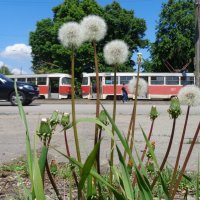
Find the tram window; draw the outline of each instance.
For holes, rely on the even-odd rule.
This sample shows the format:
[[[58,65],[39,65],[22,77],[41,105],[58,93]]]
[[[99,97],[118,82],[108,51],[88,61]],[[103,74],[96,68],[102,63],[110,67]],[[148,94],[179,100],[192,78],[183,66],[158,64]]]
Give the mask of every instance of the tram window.
[[[82,80],[82,85],[88,85],[88,77],[83,77]]]
[[[36,79],[34,78],[27,78],[27,82],[30,83],[35,84],[36,83]]]
[[[154,85],[163,85],[164,83],[164,77],[160,76],[156,76],[158,77],[155,76],[153,77],[151,77],[151,84]]]
[[[185,77],[181,77],[181,85],[193,85],[194,83],[194,77],[190,77],[186,76],[187,77],[183,76]]]
[[[120,79],[120,84],[126,84],[134,77],[132,76],[121,76]]]
[[[112,85],[110,84],[114,84],[114,77],[113,76],[111,77],[112,76],[109,76],[105,77],[105,84]],[[118,77],[116,77],[117,81],[116,79],[116,84],[118,84]]]
[[[71,84],[71,78],[65,77],[63,77],[62,80],[62,85],[67,85]]]
[[[24,78],[17,78],[17,81],[22,82],[26,82],[26,79]]]
[[[48,80],[44,77],[38,77],[37,80],[37,84],[40,85],[46,85],[46,80]]]
[[[179,77],[177,76],[166,76],[166,84],[169,85],[179,85]]]
[[[144,79],[148,84],[148,76],[140,76],[140,78]]]

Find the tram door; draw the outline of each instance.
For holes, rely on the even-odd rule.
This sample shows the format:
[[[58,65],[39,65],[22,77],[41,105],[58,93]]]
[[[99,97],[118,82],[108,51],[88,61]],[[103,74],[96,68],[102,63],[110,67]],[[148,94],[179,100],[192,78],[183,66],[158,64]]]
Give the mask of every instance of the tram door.
[[[96,81],[96,77],[91,77],[91,81],[90,85],[91,83],[90,91],[91,97],[92,99],[96,99],[97,97],[97,88]],[[100,99],[102,95],[102,77],[99,77],[100,91]]]
[[[49,98],[56,99],[60,98],[59,97],[59,77],[50,77],[49,80]]]

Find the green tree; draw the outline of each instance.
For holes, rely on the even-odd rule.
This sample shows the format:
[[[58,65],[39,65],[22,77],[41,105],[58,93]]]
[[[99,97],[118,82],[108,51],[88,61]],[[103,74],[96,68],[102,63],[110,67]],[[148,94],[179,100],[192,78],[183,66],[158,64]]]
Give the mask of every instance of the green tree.
[[[195,31],[195,27],[194,0],[172,0],[162,5],[162,10],[160,15],[160,19],[156,28],[157,32],[156,33],[156,41],[152,44],[151,49],[151,53],[152,63],[147,66],[153,67],[153,71],[158,72],[165,71],[169,71],[165,65],[167,61],[174,68],[178,71],[180,69],[186,64],[192,61],[188,67],[189,71],[194,71],[194,65],[193,61],[194,55],[194,45]]]
[[[83,17],[91,14],[98,15],[104,18],[108,26],[108,32],[104,40],[103,40],[97,44],[97,48],[100,71],[113,71],[113,69],[105,64],[103,57],[103,48],[106,43],[114,39],[122,39],[129,45],[130,55],[130,59],[132,53],[138,50],[138,48],[143,48],[148,45],[148,41],[142,38],[145,36],[146,25],[144,20],[134,17],[134,12],[122,9],[119,3],[115,2],[104,7],[100,6],[95,0],[65,0],[64,3],[52,8],[54,15],[53,19],[48,18],[37,22],[35,31],[30,33],[29,43],[32,47],[33,64],[32,68],[35,73],[54,72],[61,72],[70,73],[70,52],[61,45],[57,38],[58,30],[62,24],[71,21],[80,22]],[[75,76],[80,83],[82,72],[94,72],[94,58],[92,45],[89,43],[84,43],[76,52],[76,63]],[[124,65],[119,67],[118,71],[132,71],[133,69],[128,60]]]
[[[8,67],[6,65],[2,65],[0,68],[0,74],[9,75],[11,75],[12,74]]]

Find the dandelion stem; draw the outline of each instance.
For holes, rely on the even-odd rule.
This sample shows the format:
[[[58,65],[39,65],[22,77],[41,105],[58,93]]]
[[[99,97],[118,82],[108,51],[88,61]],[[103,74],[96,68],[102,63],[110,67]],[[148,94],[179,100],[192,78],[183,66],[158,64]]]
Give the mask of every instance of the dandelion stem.
[[[197,127],[196,131],[191,144],[186,157],[181,170],[179,176],[171,193],[171,199],[174,199],[174,197],[181,181],[182,177],[184,173],[188,162],[190,157],[195,143],[200,130],[200,121]]]
[[[181,139],[179,148],[177,156],[175,165],[172,177],[171,186],[172,188],[175,180],[175,179],[177,171],[180,158],[181,152],[182,151],[183,143],[185,135],[187,124],[190,110],[190,106],[188,105],[186,116],[183,130]]]
[[[134,105],[133,109],[132,118],[131,117],[132,123],[131,121],[132,125],[132,131],[130,145],[130,147],[131,153],[133,149],[134,139],[135,126],[136,118],[137,102],[138,91],[138,87],[140,74],[140,66],[141,62],[138,62],[138,69],[137,74],[136,87],[135,94]],[[129,156],[129,160],[131,159]]]
[[[94,56],[95,67],[96,73],[96,118],[100,117],[99,116],[100,108],[100,90],[99,75],[99,71],[97,55],[96,48],[96,44],[95,40],[93,40]],[[98,126],[99,125],[95,124],[95,131],[94,146],[95,146],[98,141],[98,139],[99,135],[98,137],[99,131]],[[100,173],[100,160],[98,154],[96,158],[97,171]],[[100,153],[100,148],[99,151]]]
[[[77,157],[78,161],[81,162],[81,159],[80,150],[78,136],[76,124],[76,120],[75,105],[75,95],[74,86],[75,88],[74,81],[74,68],[75,62],[74,55],[74,51],[72,48],[71,63],[71,77],[72,75],[71,84],[71,96],[72,112],[72,122],[74,133],[75,143],[76,147]]]
[[[61,195],[60,194],[56,184],[51,174],[48,163],[47,158],[46,160],[46,164],[45,165],[48,176],[51,183],[57,196],[59,200],[63,200]]]
[[[127,143],[129,142],[131,129],[132,125],[133,118],[133,114],[131,115],[131,119],[129,125],[127,137],[126,139]],[[127,154],[126,150],[124,150],[124,160],[126,160],[126,156]],[[134,111],[134,106],[132,112],[132,114]]]
[[[155,119],[153,119],[152,122],[150,130],[148,137],[148,141],[150,141],[150,140],[152,133],[153,128]],[[142,156],[141,157],[141,161],[143,161],[147,150],[147,145],[146,143]],[[139,168],[140,170],[140,167]]]
[[[148,140],[149,142],[152,134],[152,132],[155,119],[153,119],[151,125],[150,131],[148,136]],[[141,158],[142,163],[146,154],[147,148],[147,144],[145,144],[145,148],[144,148]],[[133,178],[134,176],[133,181],[133,188],[135,185],[137,180],[135,172],[134,174]],[[138,170],[140,170],[141,166],[140,164],[138,167]]]
[[[160,167],[160,171],[162,171],[164,167],[167,160],[168,156],[169,155],[173,140],[175,130],[176,120],[178,118],[174,118],[173,123],[173,125],[171,133],[170,139],[166,153]],[[153,181],[151,185],[151,188],[153,188],[157,180],[158,176],[156,176]]]
[[[113,120],[115,123],[116,113],[116,71],[117,67],[115,64],[114,71],[114,95],[113,110]],[[115,140],[111,139],[111,148],[110,163],[110,169],[111,167],[110,172],[110,183],[112,183],[112,168],[114,160],[114,141]],[[114,126],[112,126],[112,133],[114,137]]]
[[[99,76],[99,71],[98,62],[96,48],[96,43],[97,42],[93,41],[94,55],[95,66],[96,74],[96,94],[97,92],[96,101],[96,117],[100,116],[99,115],[100,105],[100,91]],[[95,141],[94,145],[96,145],[98,138],[98,127],[96,123],[95,128]]]
[[[98,160],[97,165],[97,171],[100,175],[101,174],[100,167],[100,146],[98,151],[97,158],[97,162]],[[101,139],[102,129],[101,127],[99,131],[99,136],[98,141],[102,140]]]
[[[69,158],[71,156],[70,153],[68,142],[66,130],[65,128],[64,131],[65,144],[67,155]],[[78,189],[78,181],[77,176],[74,170],[73,168],[72,173],[77,187]]]

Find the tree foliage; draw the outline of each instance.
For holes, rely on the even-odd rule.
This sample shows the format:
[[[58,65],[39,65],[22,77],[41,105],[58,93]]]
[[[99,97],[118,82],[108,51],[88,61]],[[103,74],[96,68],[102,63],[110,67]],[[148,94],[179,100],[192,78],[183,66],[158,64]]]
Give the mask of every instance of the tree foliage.
[[[11,75],[12,74],[8,67],[6,65],[2,65],[0,68],[0,74],[9,75]]]
[[[165,67],[164,63],[168,62],[174,68],[178,71],[180,69],[186,64],[191,61],[189,68],[188,66],[189,71],[194,71],[194,65],[193,61],[194,55],[194,48],[195,28],[194,0],[172,0],[162,5],[162,10],[160,15],[160,19],[156,28],[157,32],[156,33],[156,41],[152,44],[151,51],[152,62],[150,67],[153,71],[157,72],[166,71],[170,71]]]
[[[57,38],[58,29],[60,28],[62,24],[71,21],[79,22],[85,15],[94,14],[103,17],[108,25],[108,31],[105,38],[97,44],[97,48],[100,71],[113,71],[113,69],[105,64],[103,57],[103,48],[106,43],[114,39],[122,39],[129,45],[130,55],[130,59],[132,53],[138,50],[138,48],[143,48],[148,45],[148,41],[142,38],[145,36],[146,25],[144,20],[134,16],[134,11],[130,10],[130,11],[123,9],[116,1],[104,7],[100,6],[95,0],[65,0],[63,3],[57,6],[52,9],[54,14],[53,19],[48,18],[37,22],[35,31],[30,33],[30,40],[29,42],[32,47],[33,64],[32,68],[35,73],[54,72],[61,72],[70,73],[70,51],[62,46],[59,42]],[[90,43],[85,43],[76,51],[76,63],[75,76],[80,80],[82,72],[94,72],[94,57],[93,48]],[[119,71],[132,71],[133,69],[129,61],[117,70]]]

